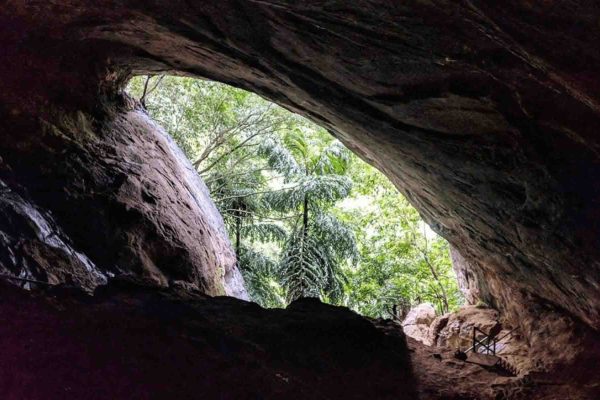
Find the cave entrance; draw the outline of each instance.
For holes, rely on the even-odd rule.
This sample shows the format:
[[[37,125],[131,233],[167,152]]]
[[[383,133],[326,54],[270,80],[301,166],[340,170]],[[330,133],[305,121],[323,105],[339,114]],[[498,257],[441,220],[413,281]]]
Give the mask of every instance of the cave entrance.
[[[402,319],[411,307],[423,303],[431,303],[439,315],[455,309],[463,302],[449,256],[449,244],[429,228],[416,211],[383,174],[360,159],[322,127],[255,94],[217,82],[171,76],[137,76],[129,82],[128,91],[175,140],[205,183],[224,220],[251,298],[264,307],[283,307],[299,297],[318,297],[327,302],[347,306],[364,315]]]

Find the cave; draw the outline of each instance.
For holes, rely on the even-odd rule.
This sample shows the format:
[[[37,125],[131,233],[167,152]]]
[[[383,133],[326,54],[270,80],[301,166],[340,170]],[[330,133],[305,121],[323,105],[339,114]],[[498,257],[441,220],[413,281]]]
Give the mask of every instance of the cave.
[[[220,216],[198,177],[172,141],[123,90],[133,75],[164,73],[207,78],[252,91],[327,128],[357,154],[386,174],[436,232],[448,240],[461,258],[461,270],[480,299],[496,308],[505,320],[518,327],[530,346],[532,376],[542,376],[526,395],[531,398],[598,399],[600,344],[600,187],[595,180],[600,170],[600,77],[600,5],[587,1],[389,1],[377,0],[312,2],[280,0],[160,1],[67,0],[50,2],[13,0],[0,9],[0,131],[0,273],[58,286],[31,294],[2,283],[0,344],[1,388],[8,398],[125,398],[185,398],[191,395],[230,398],[453,398],[439,376],[427,378],[414,359],[423,349],[407,351],[404,338],[380,322],[377,328],[344,310],[303,300],[284,311],[267,311],[232,297],[245,298],[243,283]],[[441,380],[431,392],[414,385],[413,374],[420,382]],[[303,353],[306,337],[318,337],[319,346]],[[518,398],[525,389],[517,388],[496,398]],[[344,344],[356,349],[351,360],[338,349]]]

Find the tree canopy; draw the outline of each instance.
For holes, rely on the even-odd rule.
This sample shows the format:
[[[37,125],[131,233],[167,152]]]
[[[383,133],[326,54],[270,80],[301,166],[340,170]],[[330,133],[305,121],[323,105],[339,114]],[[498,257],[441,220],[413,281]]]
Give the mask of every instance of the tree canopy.
[[[226,223],[249,292],[253,300],[266,307],[281,307],[298,298],[312,296],[332,303],[346,305],[365,315],[376,317],[389,317],[395,307],[431,301],[441,313],[456,308],[461,300],[449,259],[447,242],[432,232],[406,200],[381,173],[358,158],[322,128],[254,94],[219,83],[188,78],[157,76],[133,78],[128,90],[175,139],[204,180]]]

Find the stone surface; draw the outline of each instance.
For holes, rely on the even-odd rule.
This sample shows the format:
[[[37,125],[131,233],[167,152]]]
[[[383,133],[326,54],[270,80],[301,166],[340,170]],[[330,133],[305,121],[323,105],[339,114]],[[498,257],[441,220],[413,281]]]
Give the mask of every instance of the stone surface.
[[[323,304],[313,299],[296,301],[286,309],[265,310],[254,304],[228,297],[210,298],[188,290],[165,289],[161,290],[117,285],[102,288],[92,297],[54,290],[32,296],[0,284],[0,387],[3,400],[99,399],[229,399],[244,400],[267,399],[363,399],[371,397],[384,400],[415,399],[417,391],[404,336],[384,335],[366,320],[347,309]]]
[[[4,170],[8,182],[27,182],[16,187],[52,212],[57,222],[78,248],[99,270],[111,275],[131,275],[157,286],[165,286],[174,281],[186,281],[210,295],[225,294],[247,298],[232,249],[221,217],[209,196],[208,191],[187,159],[169,136],[129,99],[124,99],[120,106],[112,105],[95,116],[81,112],[73,114],[58,114],[54,123],[46,122],[42,125],[42,142],[17,143],[4,143],[11,151],[6,158],[11,166]],[[29,157],[39,157],[34,166]]]
[[[27,280],[10,280],[15,284],[28,288],[38,285],[34,281],[46,282],[52,284],[73,284],[83,289],[91,292],[98,286],[106,283],[107,277],[83,254],[74,249],[69,239],[59,228],[52,217],[10,189],[0,179],[0,274],[4,280],[8,276],[14,276]]]
[[[474,326],[487,334],[493,330],[499,332],[502,326],[499,320],[499,316],[496,310],[471,306],[464,306],[459,311],[441,316],[432,324],[429,339],[432,345],[465,351],[472,346],[472,335]]]
[[[416,306],[411,309],[401,324],[404,332],[407,336],[424,343],[425,344],[429,345],[429,327],[436,317],[435,309],[431,303],[424,303]]]
[[[451,246],[450,249],[450,256],[453,269],[456,275],[458,286],[463,296],[466,305],[474,305],[481,301],[483,301],[481,297],[481,291],[479,287],[480,283],[485,285],[485,277],[480,277],[478,274],[478,269],[474,266],[459,253],[458,250]]]
[[[535,364],[535,357],[529,345],[522,334],[520,329],[507,326],[503,326],[499,313],[495,310],[483,307],[465,306],[455,312],[437,317],[430,326],[428,339],[428,343],[433,346],[454,350],[468,351],[473,345],[473,329],[477,328],[486,334],[490,334],[497,339],[496,347],[496,354],[515,367],[518,373],[524,374],[537,368]],[[477,333],[479,340],[483,339],[483,334]],[[485,349],[481,348],[477,351],[485,353]],[[544,363],[552,363],[547,358]]]

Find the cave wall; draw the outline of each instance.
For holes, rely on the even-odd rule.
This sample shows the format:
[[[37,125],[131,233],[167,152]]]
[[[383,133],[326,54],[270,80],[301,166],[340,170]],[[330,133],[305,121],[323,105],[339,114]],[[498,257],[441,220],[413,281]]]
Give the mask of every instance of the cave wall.
[[[482,294],[490,293],[488,288],[480,288],[479,285],[485,284],[484,278],[479,275],[479,268],[463,257],[457,249],[451,246],[449,252],[453,270],[456,276],[458,287],[462,294],[465,305],[475,305],[479,302],[493,302],[493,298],[484,299]]]
[[[31,165],[36,144],[48,139],[33,121],[57,122],[56,112],[91,115],[97,126],[110,126],[110,141],[123,141],[123,126],[149,124],[139,112],[125,111],[121,91],[128,77],[135,73],[170,72],[219,80],[259,93],[327,127],[357,153],[386,173],[419,211],[425,220],[479,270],[488,297],[508,316],[521,321],[541,310],[568,316],[594,329],[600,328],[600,275],[599,174],[600,62],[599,5],[586,1],[413,0],[400,2],[379,0],[344,1],[230,0],[207,2],[127,0],[123,2],[67,0],[59,2],[11,1],[0,12],[2,47],[0,72],[5,79],[0,82],[4,137],[0,153],[34,198],[59,215],[65,231],[77,233],[77,241],[88,250],[92,239],[67,215],[78,206],[98,220],[106,221],[105,207],[86,206],[98,202],[97,182],[78,190],[75,177],[103,158],[103,150],[90,150],[76,175],[64,166],[72,153],[41,148],[36,159],[52,158],[51,164]],[[135,226],[154,247],[164,239],[153,237],[165,215],[150,217],[140,181],[128,182],[131,170],[121,154],[114,159],[115,168],[124,170],[123,190],[138,193],[116,204],[137,214]],[[192,269],[179,269],[175,248],[186,233],[177,228],[168,259],[148,264],[153,278],[164,281],[162,275],[189,280]],[[108,253],[130,251],[119,223],[114,222],[91,236]],[[149,148],[141,144],[134,171],[154,168],[143,155]],[[215,283],[214,273],[200,267],[200,278],[208,289]],[[42,194],[65,181],[70,182],[50,200]],[[141,258],[146,250],[127,257],[134,271]],[[78,142],[86,129],[75,129],[71,137]],[[148,181],[155,197],[162,182]],[[50,165],[63,172],[43,172]],[[112,231],[121,232],[116,244]],[[184,253],[198,251],[184,245]],[[174,199],[182,188],[172,188]],[[78,193],[89,194],[78,203]],[[165,172],[161,164],[152,173]],[[150,233],[139,227],[151,225]]]
[[[110,278],[134,280],[142,284],[163,287],[178,282],[212,295],[229,295],[247,299],[240,272],[221,217],[211,200],[206,187],[174,141],[130,98],[123,96],[116,101],[106,102],[96,114],[54,108],[38,120],[24,118],[15,125],[5,126],[5,133],[15,132],[15,127],[29,126],[34,136],[23,135],[20,141],[11,135],[3,145],[6,151],[1,171],[4,179],[0,211],[2,218],[3,256],[0,267],[10,273],[23,277],[55,284],[62,283],[78,286],[90,291]]]
[[[54,220],[50,214],[16,193],[0,180],[0,274],[5,277],[11,275],[22,279],[10,281],[27,289],[42,282],[51,284],[72,283],[89,292],[93,291],[96,287],[107,283],[107,275],[96,267],[88,257],[74,249],[71,242]]]

